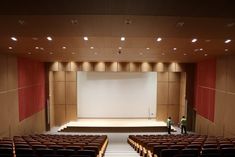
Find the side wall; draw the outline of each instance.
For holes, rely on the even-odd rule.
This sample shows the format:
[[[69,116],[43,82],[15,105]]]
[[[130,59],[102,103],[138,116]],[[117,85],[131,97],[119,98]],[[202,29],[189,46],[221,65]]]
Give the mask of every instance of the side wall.
[[[226,57],[221,57],[216,60],[216,75],[215,88],[213,89],[215,92],[215,97],[214,102],[215,100],[214,115],[214,122],[198,114],[197,113],[196,122],[196,132],[203,134],[214,135],[218,136],[233,137],[235,136],[235,125],[234,121],[235,101],[235,69],[234,71],[235,63],[235,56],[224,56]]]
[[[38,112],[28,117],[21,121],[20,122],[19,116],[20,118],[19,111],[19,104],[18,93],[19,89],[18,84],[18,72],[17,57],[12,56],[3,54],[0,54],[0,109],[0,125],[1,123],[0,132],[0,137],[10,137],[16,135],[23,135],[35,133],[42,133],[45,129],[45,113],[44,108],[42,109]]]

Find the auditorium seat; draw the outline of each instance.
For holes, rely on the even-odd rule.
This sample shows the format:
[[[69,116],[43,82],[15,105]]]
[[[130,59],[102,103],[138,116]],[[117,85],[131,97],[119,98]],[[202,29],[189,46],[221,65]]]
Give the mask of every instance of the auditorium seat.
[[[77,155],[86,156],[92,157],[96,157],[97,156],[95,152],[96,151],[90,150],[79,150],[78,152],[77,150]]]
[[[13,149],[8,147],[0,147],[0,156],[3,155],[11,155],[12,157],[13,153]]]
[[[160,157],[173,157],[178,154],[180,154],[180,151],[177,149],[172,149],[168,148],[170,149],[163,149],[162,148]]]
[[[235,148],[234,147],[232,148],[222,148],[221,150],[221,154],[224,156],[235,156]]]
[[[159,157],[161,156],[161,152],[163,149],[167,149],[169,147],[166,145],[158,145],[154,146],[153,150],[153,154],[155,154]]]

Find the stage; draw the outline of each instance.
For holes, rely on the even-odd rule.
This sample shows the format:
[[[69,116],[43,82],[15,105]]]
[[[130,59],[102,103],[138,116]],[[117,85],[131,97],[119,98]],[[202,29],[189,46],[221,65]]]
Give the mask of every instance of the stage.
[[[161,121],[157,121],[154,119],[79,119],[76,121],[72,121],[62,126],[58,129],[58,132],[165,132],[167,131],[167,127],[165,122]]]

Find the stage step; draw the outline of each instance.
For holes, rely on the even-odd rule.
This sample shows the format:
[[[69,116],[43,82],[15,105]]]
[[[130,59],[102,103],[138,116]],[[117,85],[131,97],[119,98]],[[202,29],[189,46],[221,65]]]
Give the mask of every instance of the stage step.
[[[105,156],[103,157],[139,157],[139,154],[135,151],[134,150],[129,144],[125,143],[121,143],[117,144],[118,143],[112,144],[114,143],[109,143],[109,144],[105,153]]]

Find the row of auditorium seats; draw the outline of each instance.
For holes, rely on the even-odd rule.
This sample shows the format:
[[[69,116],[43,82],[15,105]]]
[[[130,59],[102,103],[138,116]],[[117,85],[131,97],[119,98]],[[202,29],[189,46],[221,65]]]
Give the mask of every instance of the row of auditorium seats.
[[[14,139],[6,138],[0,139],[0,157],[99,157],[103,157],[104,153],[107,146],[108,140],[106,135],[57,135],[37,134],[39,135],[21,136],[16,136],[12,138]]]
[[[200,135],[130,135],[128,139],[128,143],[142,156],[149,157],[155,157],[153,156],[162,157],[235,157],[235,139],[231,138],[215,137]]]

